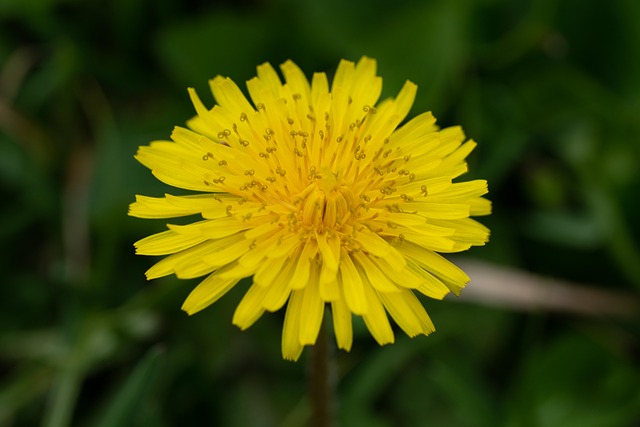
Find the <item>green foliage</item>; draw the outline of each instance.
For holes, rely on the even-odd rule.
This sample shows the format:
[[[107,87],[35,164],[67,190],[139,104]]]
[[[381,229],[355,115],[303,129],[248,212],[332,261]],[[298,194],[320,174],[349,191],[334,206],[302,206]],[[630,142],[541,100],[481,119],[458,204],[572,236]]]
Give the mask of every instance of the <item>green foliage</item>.
[[[384,96],[393,96],[407,78],[420,86],[413,113],[431,109],[443,126],[459,124],[480,144],[471,159],[471,175],[488,179],[495,213],[482,221],[492,229],[492,243],[470,255],[506,265],[613,291],[640,292],[640,171],[640,2],[620,0],[597,2],[539,0],[425,1],[304,1],[237,2],[5,0],[0,2],[0,221],[0,426],[171,426],[175,425],[290,426],[307,425],[310,415],[305,354],[298,365],[280,360],[281,313],[267,314],[246,333],[229,324],[247,284],[242,284],[212,307],[190,318],[178,309],[195,282],[169,278],[147,283],[142,275],[154,260],[135,256],[131,243],[164,227],[164,223],[128,218],[126,211],[135,194],[160,195],[169,190],[132,158],[137,146],[168,137],[173,127],[193,116],[185,87],[194,86],[204,95],[208,79],[222,73],[241,83],[265,60],[277,65],[290,57],[308,73],[319,70],[331,73],[340,58],[376,57],[385,83]],[[424,301],[439,331],[431,336],[410,340],[398,333],[395,345],[379,348],[358,323],[353,352],[337,354],[338,415],[344,426],[570,426],[590,427],[633,426],[640,417],[640,323],[542,312],[530,313],[445,302]]]

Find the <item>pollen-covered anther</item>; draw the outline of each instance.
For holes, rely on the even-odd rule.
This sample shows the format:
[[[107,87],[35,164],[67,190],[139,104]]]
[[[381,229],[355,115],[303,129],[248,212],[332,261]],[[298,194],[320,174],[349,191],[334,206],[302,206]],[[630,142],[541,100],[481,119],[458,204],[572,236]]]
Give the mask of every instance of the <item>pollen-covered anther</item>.
[[[390,185],[386,185],[379,189],[379,191],[383,194],[386,195],[391,195],[398,190]]]
[[[231,135],[231,130],[227,129],[225,129],[217,133],[218,140],[219,139],[224,139]]]
[[[391,242],[394,246],[397,246],[405,242],[405,238],[404,234],[400,233],[400,234],[393,238]]]

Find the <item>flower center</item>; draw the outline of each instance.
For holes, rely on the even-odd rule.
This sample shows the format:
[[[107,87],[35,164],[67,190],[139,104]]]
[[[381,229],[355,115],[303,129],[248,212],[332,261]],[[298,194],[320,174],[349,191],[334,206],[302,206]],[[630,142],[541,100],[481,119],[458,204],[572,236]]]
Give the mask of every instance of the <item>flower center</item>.
[[[351,188],[340,181],[340,174],[327,171],[322,171],[322,178],[313,181],[301,192],[295,200],[298,209],[293,213],[296,232],[300,231],[321,234],[334,231],[339,232],[346,223],[354,220],[357,215],[358,205]]]

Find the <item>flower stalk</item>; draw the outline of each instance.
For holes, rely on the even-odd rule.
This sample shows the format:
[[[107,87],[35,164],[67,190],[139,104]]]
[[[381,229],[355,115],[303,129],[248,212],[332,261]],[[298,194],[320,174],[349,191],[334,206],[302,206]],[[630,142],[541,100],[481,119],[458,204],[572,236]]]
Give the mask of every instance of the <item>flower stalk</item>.
[[[333,427],[335,424],[335,390],[336,385],[335,380],[335,368],[333,362],[333,352],[328,337],[327,325],[323,323],[311,355],[310,392],[312,407],[312,419],[310,425],[313,427]]]

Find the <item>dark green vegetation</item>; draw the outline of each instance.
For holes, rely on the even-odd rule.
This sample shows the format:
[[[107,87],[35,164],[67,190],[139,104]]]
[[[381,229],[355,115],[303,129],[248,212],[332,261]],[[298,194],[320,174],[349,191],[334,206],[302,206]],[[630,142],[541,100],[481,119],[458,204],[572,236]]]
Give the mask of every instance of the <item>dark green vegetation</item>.
[[[293,426],[304,425],[311,414],[306,392],[308,350],[297,365],[280,359],[281,313],[267,314],[246,333],[231,326],[231,316],[247,285],[242,284],[212,307],[190,318],[179,307],[197,281],[159,280],[148,284],[142,275],[154,260],[133,255],[132,242],[164,228],[164,221],[138,220],[125,215],[135,193],[159,196],[170,191],[132,158],[137,146],[168,137],[173,126],[184,123],[193,113],[185,87],[194,86],[208,103],[207,79],[221,73],[240,83],[254,75],[256,64],[294,59],[306,72],[332,71],[341,57],[356,60],[364,54],[377,58],[387,97],[395,94],[407,78],[420,85],[413,114],[432,109],[442,125],[460,124],[480,145],[470,159],[471,177],[488,179],[495,213],[482,221],[493,229],[491,243],[464,256],[635,296],[640,293],[640,2],[563,0],[399,1],[264,1],[218,4],[202,1],[0,0],[0,426],[17,426]],[[595,427],[636,426],[640,417],[640,324],[638,317],[584,316],[542,309],[532,312],[451,301],[424,301],[439,331],[434,336],[409,340],[399,332],[396,345],[379,348],[358,321],[353,352],[337,354],[338,414],[343,426],[564,426]]]

